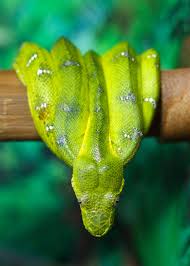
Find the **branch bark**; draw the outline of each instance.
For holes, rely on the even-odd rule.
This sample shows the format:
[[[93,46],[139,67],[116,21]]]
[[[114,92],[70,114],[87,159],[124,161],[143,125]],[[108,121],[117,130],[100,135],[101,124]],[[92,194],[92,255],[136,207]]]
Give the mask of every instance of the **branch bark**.
[[[159,106],[150,130],[148,135],[160,137],[161,139],[168,140],[190,140],[190,68],[183,68],[185,69],[180,69],[164,71],[161,72],[161,94]],[[36,140],[40,139],[35,129],[30,113],[27,101],[27,96],[26,89],[18,79],[14,71],[10,70],[11,71],[0,71],[0,141],[11,140]]]

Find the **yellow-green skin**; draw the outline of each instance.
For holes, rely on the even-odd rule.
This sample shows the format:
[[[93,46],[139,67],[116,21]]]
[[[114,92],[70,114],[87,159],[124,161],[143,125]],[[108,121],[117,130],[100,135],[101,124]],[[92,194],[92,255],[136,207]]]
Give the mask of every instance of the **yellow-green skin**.
[[[123,171],[124,166],[134,155],[138,148],[143,135],[148,131],[153,117],[159,94],[159,58],[157,52],[151,49],[138,56],[135,53],[133,49],[129,47],[127,42],[120,43],[102,56],[92,51],[87,52],[83,57],[77,48],[68,40],[61,38],[56,43],[50,52],[32,43],[24,43],[14,63],[14,67],[20,79],[27,88],[30,109],[37,130],[42,139],[55,154],[73,168],[72,185],[81,209],[84,226],[93,236],[99,237],[105,235],[113,224],[115,208],[124,184]]]

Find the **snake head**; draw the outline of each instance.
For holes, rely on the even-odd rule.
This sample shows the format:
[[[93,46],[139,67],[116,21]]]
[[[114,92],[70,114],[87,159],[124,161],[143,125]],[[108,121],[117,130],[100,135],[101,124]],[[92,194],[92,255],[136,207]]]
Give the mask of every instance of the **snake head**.
[[[76,161],[73,167],[72,185],[78,201],[80,205],[83,223],[85,227],[93,236],[100,237],[106,234],[112,226],[114,221],[114,216],[116,205],[119,200],[119,196],[122,190],[124,182],[123,175],[123,166],[121,162],[116,159],[110,158],[101,162],[102,163],[97,163],[92,160],[85,157],[79,157]]]

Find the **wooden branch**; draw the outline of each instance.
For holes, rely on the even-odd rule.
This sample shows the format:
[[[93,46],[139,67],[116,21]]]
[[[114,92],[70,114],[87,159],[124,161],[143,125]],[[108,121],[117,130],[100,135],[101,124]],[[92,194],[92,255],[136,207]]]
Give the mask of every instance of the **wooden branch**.
[[[190,68],[185,68],[183,69],[179,69],[166,71],[162,71],[161,76],[161,97],[157,113],[154,119],[152,126],[148,135],[151,136],[156,136],[166,140],[190,140]],[[0,76],[0,140],[38,140],[39,138],[34,126],[30,113],[27,101],[26,89],[17,78],[14,71],[1,71]]]

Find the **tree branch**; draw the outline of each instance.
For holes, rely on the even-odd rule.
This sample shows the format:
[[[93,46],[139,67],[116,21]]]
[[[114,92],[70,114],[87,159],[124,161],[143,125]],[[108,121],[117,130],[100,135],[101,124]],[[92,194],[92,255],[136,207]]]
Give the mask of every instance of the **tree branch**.
[[[165,71],[161,71],[161,96],[159,106],[152,125],[148,135],[151,136],[156,136],[166,140],[190,140],[190,68],[183,68],[185,69],[180,69]],[[40,139],[35,129],[30,113],[27,101],[26,89],[17,78],[14,71],[0,71],[0,140],[36,140]]]

